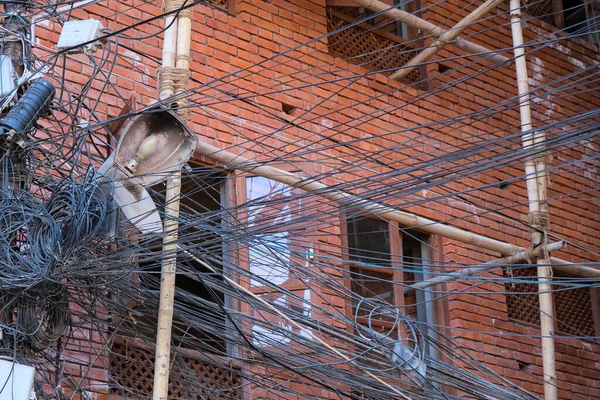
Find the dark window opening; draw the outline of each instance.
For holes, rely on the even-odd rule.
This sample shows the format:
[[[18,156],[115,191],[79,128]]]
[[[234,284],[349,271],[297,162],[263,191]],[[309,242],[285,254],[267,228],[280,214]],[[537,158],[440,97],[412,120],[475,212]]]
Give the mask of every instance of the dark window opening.
[[[178,253],[175,302],[175,315],[173,325],[173,343],[178,346],[222,353],[226,353],[224,335],[226,323],[221,307],[225,304],[225,295],[213,287],[222,281],[223,245],[219,233],[221,224],[222,194],[225,177],[208,169],[196,168],[190,172],[183,171],[181,191],[179,235],[178,243],[184,251]],[[159,240],[148,254],[140,255],[139,263],[140,269],[139,280],[144,288],[155,293],[157,299],[160,287],[160,276],[162,252],[162,244]],[[149,191],[158,207],[163,211],[165,200],[165,183],[153,186]],[[151,338],[155,335],[156,315],[146,315],[140,318],[148,320],[137,329],[149,328],[150,332],[138,332]],[[191,318],[196,321],[201,319],[205,321],[206,329],[198,329],[196,323],[192,328],[188,322]],[[215,269],[217,273],[212,272],[206,265]]]
[[[530,2],[524,5],[525,12],[571,34],[592,43],[599,44],[600,5],[597,1],[567,0],[540,0]]]
[[[579,31],[585,27],[587,18],[586,9],[583,2],[579,0],[563,0],[562,4],[563,4],[565,28],[568,32],[575,33]]]
[[[596,1],[589,1],[585,2],[580,0],[563,0],[564,20],[564,26],[567,31],[589,42],[597,44],[600,42],[599,38],[600,22],[600,4]]]
[[[349,219],[347,224],[348,234],[348,241],[350,260],[367,264],[373,264],[379,267],[391,267],[390,235],[387,221],[359,217]]]

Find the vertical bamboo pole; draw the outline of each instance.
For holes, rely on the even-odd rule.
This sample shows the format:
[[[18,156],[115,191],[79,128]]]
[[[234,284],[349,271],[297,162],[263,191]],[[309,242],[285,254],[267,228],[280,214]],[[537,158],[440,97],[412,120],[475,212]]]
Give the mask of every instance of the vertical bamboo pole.
[[[166,16],[165,21],[165,27],[162,56],[162,68],[175,68],[175,63],[177,40],[177,22],[174,15],[171,14]],[[172,89],[172,85],[168,85],[167,87],[159,88],[159,100],[164,100],[170,97],[174,94],[174,90]],[[165,4],[165,10],[168,10],[173,7],[173,2],[168,0]]]
[[[178,222],[180,201],[181,175],[178,170],[172,178],[167,181],[164,230],[165,234],[163,241],[163,256],[161,268],[160,294],[158,316],[153,391],[153,400],[166,400],[168,396],[168,389],[170,369],[170,355],[172,324],[174,309],[174,305],[176,270],[178,229]]]
[[[537,260],[538,289],[540,308],[540,327],[541,333],[544,381],[544,400],[557,400],[557,384],[556,377],[553,323],[554,318],[553,301],[551,290],[551,270],[548,252],[544,249],[542,257]],[[520,12],[520,0],[510,0],[510,7],[511,23],[520,105],[521,126],[522,132],[528,132],[523,135],[522,142],[524,150],[532,150],[535,154],[544,144],[545,138],[542,132],[531,133],[532,128],[528,81]],[[531,238],[532,246],[546,246],[548,218],[546,186],[546,168],[543,156],[537,158],[529,157],[525,164],[526,180],[528,196],[530,222],[532,226]]]
[[[191,11],[186,9],[180,12],[180,16],[178,17],[177,36],[177,45],[176,68],[180,68],[189,70],[190,58],[191,24],[192,16]],[[187,0],[183,2],[186,4]]]
[[[181,186],[181,171],[177,170],[167,182],[164,229],[165,233],[163,241],[163,258],[161,268],[160,298],[159,303],[156,346],[153,395],[153,400],[164,400],[168,398],[172,325],[174,306],[177,252],[178,226]],[[179,12],[178,20],[173,22],[173,17],[167,17],[165,24],[169,27],[165,33],[165,40],[163,50],[163,61],[162,66],[166,69],[180,68],[189,74],[189,64],[191,29],[191,11],[185,10]],[[173,87],[175,88],[172,93],[170,88],[159,92],[159,98],[163,100],[184,89],[181,82],[174,82]],[[164,9],[169,9],[173,7],[180,8],[187,2],[183,1],[169,2]],[[187,87],[187,80],[182,84]]]

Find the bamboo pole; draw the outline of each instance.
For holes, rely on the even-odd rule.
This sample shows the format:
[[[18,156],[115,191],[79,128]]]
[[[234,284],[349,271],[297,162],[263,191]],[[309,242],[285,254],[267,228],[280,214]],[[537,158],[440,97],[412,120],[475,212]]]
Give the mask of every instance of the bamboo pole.
[[[541,334],[544,381],[544,400],[557,400],[557,386],[555,360],[555,352],[553,335],[554,315],[553,297],[551,291],[552,271],[549,265],[549,258],[547,250],[537,261],[538,289],[540,308],[540,328]],[[541,131],[532,133],[532,127],[527,70],[521,21],[520,0],[510,0],[510,13],[518,88],[520,99],[521,128],[523,133],[522,144],[524,150],[531,150],[544,146],[545,136]],[[532,247],[540,246],[544,249],[547,239],[548,219],[545,166],[545,161],[542,156],[535,160],[529,158],[525,164],[527,190],[528,194],[530,223],[532,227],[531,238]]]
[[[178,170],[173,177],[167,181],[165,212],[166,216],[164,224],[165,235],[163,241],[163,256],[161,268],[160,294],[157,327],[153,396],[153,400],[166,400],[168,396],[168,389],[170,369],[170,359],[172,324],[174,308],[176,269],[176,264],[178,248],[177,242],[178,236],[178,223],[180,200],[181,178]]]
[[[371,201],[361,199],[358,197],[340,190],[333,189],[313,179],[308,178],[257,162],[252,161],[242,156],[237,155],[207,143],[198,142],[194,156],[205,157],[230,169],[236,169],[299,188],[344,205],[348,205],[388,220],[394,221],[406,227],[416,227],[423,232],[436,235],[497,252],[504,256],[509,256],[525,250],[525,248],[507,243],[480,235],[405,212]],[[600,269],[584,267],[553,257],[549,260],[561,271],[579,274],[582,270],[585,277],[600,277]]]
[[[165,25],[166,29],[164,35],[162,57],[162,67],[173,68],[175,67],[175,63],[177,40],[177,35],[178,25],[174,15],[170,14],[165,17]],[[163,88],[159,94],[159,100],[164,100],[174,95],[174,92],[172,88]],[[170,0],[169,5],[173,2]]]
[[[169,387],[171,341],[176,277],[176,267],[178,247],[177,242],[178,237],[181,182],[181,171],[177,170],[172,178],[167,180],[165,211],[166,216],[164,226],[165,235],[163,241],[163,258],[161,268],[161,277],[156,346],[153,394],[153,400],[167,400]],[[165,41],[163,49],[163,67],[189,70],[191,30],[191,10],[184,10],[179,13],[176,23],[171,17],[167,17],[165,23],[170,26],[165,33]],[[170,89],[161,91],[158,96],[163,100],[185,89],[186,79],[183,84],[179,82],[174,82],[174,94]],[[182,7],[188,0],[165,3],[165,10],[174,7]]]
[[[196,155],[203,156],[225,165],[229,168],[242,170],[311,192],[315,192],[322,197],[381,217],[385,219],[397,222],[406,227],[416,227],[425,232],[438,235],[501,253],[503,255],[511,255],[525,249],[461,229],[438,223],[432,220],[401,211],[379,203],[362,199],[356,196],[340,190],[333,189],[322,183],[312,179],[303,177],[277,168],[254,162],[206,143],[199,142],[196,148]]]
[[[398,8],[390,8],[390,6],[377,0],[351,0],[355,3],[377,13],[382,13],[390,18],[399,20],[404,23],[414,28],[422,30],[426,34],[437,36],[444,34],[445,30],[434,24]],[[478,55],[480,57],[491,62],[502,64],[509,65],[510,59],[495,53],[494,51],[482,46],[463,39],[458,39],[451,44],[469,53]]]
[[[443,283],[454,281],[461,278],[487,271],[496,267],[500,267],[506,265],[512,265],[521,263],[530,259],[540,257],[546,250],[540,247],[519,252],[511,256],[491,261],[480,265],[472,266],[450,273],[416,283],[404,288],[404,293],[410,293],[416,290],[421,290]],[[547,248],[548,252],[561,250],[566,247],[565,242],[560,241],[555,243],[549,244]]]
[[[177,30],[177,51],[175,67],[189,70],[190,62],[191,28],[191,22],[192,18],[191,10],[183,10],[178,17]],[[186,4],[187,0],[183,2]]]
[[[456,39],[463,31],[499,5],[505,0],[487,0],[454,26],[442,34],[435,40],[433,44],[426,48],[398,70],[391,75],[389,79],[399,80],[403,78],[414,70],[420,65],[436,54],[440,50],[452,41]]]

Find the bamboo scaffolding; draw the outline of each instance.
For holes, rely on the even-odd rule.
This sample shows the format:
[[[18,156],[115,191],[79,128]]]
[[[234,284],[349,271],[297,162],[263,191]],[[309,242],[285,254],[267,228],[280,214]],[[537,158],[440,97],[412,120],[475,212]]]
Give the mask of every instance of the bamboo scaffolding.
[[[554,309],[552,291],[552,271],[549,265],[549,256],[547,250],[537,259],[538,291],[540,307],[540,328],[541,334],[544,382],[544,400],[557,400],[557,386],[555,360],[554,336]],[[542,131],[532,133],[532,123],[529,94],[528,76],[521,21],[520,0],[510,0],[510,16],[520,105],[521,127],[523,133],[522,142],[523,150],[539,149],[544,146],[545,136]],[[526,182],[529,204],[529,216],[532,227],[531,236],[531,242],[533,247],[539,246],[546,247],[549,214],[547,209],[546,168],[544,157],[540,156],[536,159],[528,159],[525,164]]]
[[[512,265],[530,261],[539,257],[545,252],[557,251],[566,248],[565,243],[561,241],[547,245],[547,249],[540,247],[525,250],[504,258],[491,261],[480,265],[472,266],[450,273],[416,283],[404,288],[404,293],[410,293],[416,290],[421,290],[443,283],[454,281],[467,276],[472,276],[482,272],[485,272],[497,267],[501,267],[505,265]]]
[[[178,248],[177,241],[178,237],[181,182],[181,173],[179,169],[167,183],[165,210],[166,218],[164,223],[163,256],[161,271],[160,293],[157,328],[153,394],[153,400],[164,400],[168,398],[170,368],[171,363],[170,356],[176,277],[176,265]],[[186,10],[178,14],[177,21],[173,21],[172,17],[167,17],[165,23],[169,27],[165,33],[162,67],[175,68],[189,72],[191,31],[191,10]],[[180,82],[174,82],[174,94],[170,89],[161,91],[158,99],[163,100],[185,89]],[[165,9],[183,6],[187,0],[176,0],[165,4]]]
[[[445,33],[444,29],[415,15],[397,8],[390,8],[390,6],[377,0],[351,0],[357,5],[362,6],[376,13],[382,13],[390,18],[398,20],[414,28],[422,30],[425,35],[431,34],[439,37]],[[484,59],[495,63],[509,65],[510,59],[498,54],[494,51],[482,46],[463,39],[457,39],[451,44],[471,54],[475,54]]]
[[[390,79],[400,80],[417,68],[420,65],[436,54],[440,50],[454,40],[467,28],[499,5],[505,0],[488,0],[477,8],[454,26],[439,36],[433,43],[418,54],[398,70],[391,75]]]
[[[362,199],[356,196],[340,190],[333,189],[326,185],[313,179],[308,178],[257,162],[252,161],[242,156],[237,155],[207,143],[198,142],[194,156],[205,157],[230,169],[235,169],[243,171],[302,189],[343,205],[351,206],[357,209],[380,217],[384,219],[397,222],[405,227],[416,227],[423,232],[436,235],[479,247],[485,249],[498,252],[503,256],[509,256],[525,250],[525,248],[507,243],[444,224],[371,201]],[[550,260],[558,270],[577,274],[581,273],[589,277],[600,277],[600,269],[583,267],[563,260],[552,257]]]
[[[170,14],[165,17],[165,27],[166,29],[164,35],[162,55],[162,67],[173,68],[175,67],[175,62],[177,42],[177,38],[178,24],[174,15]],[[159,100],[164,100],[174,95],[173,89],[168,88],[163,88],[159,94]],[[170,7],[173,2],[172,0],[165,4],[165,8],[168,4]]]
[[[180,176],[180,171],[177,171],[173,177],[167,181],[165,212],[167,216],[164,223],[165,235],[163,241],[163,256],[161,268],[160,294],[157,327],[153,393],[153,400],[166,400],[168,396],[168,387],[171,363],[170,359],[172,324],[174,309],[175,283],[176,277],[176,264],[178,248],[177,244],[181,181]]]

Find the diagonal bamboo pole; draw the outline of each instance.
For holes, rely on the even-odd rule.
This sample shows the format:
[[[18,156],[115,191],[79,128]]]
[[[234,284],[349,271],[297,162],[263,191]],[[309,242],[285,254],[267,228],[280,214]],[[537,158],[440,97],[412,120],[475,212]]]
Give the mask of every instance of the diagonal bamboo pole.
[[[557,386],[555,360],[554,335],[554,313],[553,298],[551,290],[552,271],[549,265],[549,256],[547,250],[537,259],[538,291],[540,307],[540,328],[541,334],[544,381],[544,400],[557,400]],[[510,16],[520,105],[521,127],[523,133],[522,144],[524,150],[531,150],[544,146],[545,136],[542,131],[532,133],[532,123],[526,62],[522,28],[521,23],[520,0],[510,0]],[[547,237],[549,217],[547,208],[546,169],[544,156],[534,160],[530,158],[525,164],[526,182],[529,204],[529,213],[530,223],[532,227],[531,238],[532,247],[540,246],[543,250],[547,243]]]
[[[449,29],[438,37],[430,46],[426,48],[398,70],[391,75],[389,79],[399,80],[403,78],[414,70],[422,63],[426,61],[433,56],[440,50],[452,41],[456,39],[463,31],[499,5],[505,0],[487,0],[453,27]]]
[[[540,257],[545,251],[551,252],[560,250],[566,247],[564,241],[553,243],[548,245],[546,249],[539,247],[529,250],[522,251],[510,256],[500,259],[495,260],[479,265],[472,266],[450,273],[426,280],[418,282],[404,288],[404,293],[410,293],[416,290],[422,290],[439,284],[453,281],[468,276],[484,272],[497,267],[518,264],[531,259]]]
[[[434,24],[398,8],[392,8],[388,5],[377,0],[351,0],[355,3],[377,13],[382,13],[390,18],[399,20],[404,23],[414,28],[422,30],[425,34],[429,34],[439,36],[445,33],[445,30]],[[451,44],[469,53],[478,55],[480,57],[491,62],[502,64],[509,65],[510,59],[495,53],[494,51],[482,46],[463,39],[458,39]]]
[[[194,156],[205,157],[230,169],[236,169],[299,188],[340,204],[352,206],[365,212],[396,222],[406,227],[415,227],[424,232],[437,235],[489,250],[498,252],[504,256],[509,256],[525,250],[525,248],[483,236],[393,208],[388,206],[364,199],[343,191],[334,189],[320,182],[245,158],[204,142],[198,142]],[[552,257],[551,261],[557,269],[572,273],[582,273],[587,277],[600,277],[600,269],[582,267],[578,265],[556,258]]]

